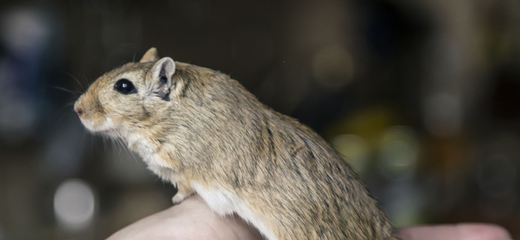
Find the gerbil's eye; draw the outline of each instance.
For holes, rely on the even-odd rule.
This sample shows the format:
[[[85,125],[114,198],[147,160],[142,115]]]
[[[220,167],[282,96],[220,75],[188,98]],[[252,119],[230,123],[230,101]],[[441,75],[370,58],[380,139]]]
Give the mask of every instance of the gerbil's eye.
[[[137,89],[134,86],[132,82],[127,79],[121,79],[117,81],[114,86],[114,89],[120,93],[124,94],[128,94],[137,93]]]

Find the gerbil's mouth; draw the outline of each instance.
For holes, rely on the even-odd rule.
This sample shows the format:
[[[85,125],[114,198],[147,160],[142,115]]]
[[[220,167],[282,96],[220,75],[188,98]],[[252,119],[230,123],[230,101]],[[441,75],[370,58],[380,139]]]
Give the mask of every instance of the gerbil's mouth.
[[[107,118],[102,124],[98,125],[97,126],[94,122],[80,117],[80,119],[84,126],[93,133],[98,133],[104,135],[105,135],[116,138],[120,136],[119,135],[118,133],[114,128],[114,126],[111,119]]]
[[[108,136],[116,138],[119,137],[118,133],[113,129],[105,129],[107,130],[95,131],[98,133],[105,134],[103,135],[108,135]]]

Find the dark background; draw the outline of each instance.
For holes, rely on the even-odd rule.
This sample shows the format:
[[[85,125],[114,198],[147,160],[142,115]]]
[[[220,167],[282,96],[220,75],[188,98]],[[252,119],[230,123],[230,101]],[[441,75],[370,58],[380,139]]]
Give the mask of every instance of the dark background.
[[[382,203],[396,226],[466,222],[496,223],[506,227],[516,239],[520,237],[520,2],[516,0],[402,0],[242,1],[182,0],[160,1],[19,1],[5,0],[0,3],[0,240],[23,239],[101,239],[138,219],[171,206],[174,188],[152,175],[138,157],[116,143],[91,135],[85,130],[72,110],[72,103],[99,75],[128,61],[138,61],[148,48],[157,47],[160,55],[221,71],[238,80],[264,103],[309,125],[333,144],[358,171],[373,193]]]

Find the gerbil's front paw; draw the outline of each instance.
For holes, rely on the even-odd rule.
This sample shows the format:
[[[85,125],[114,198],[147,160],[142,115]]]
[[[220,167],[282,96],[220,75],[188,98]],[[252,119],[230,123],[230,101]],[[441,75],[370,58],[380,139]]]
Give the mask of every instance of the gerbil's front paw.
[[[176,186],[178,191],[177,191],[176,195],[172,198],[172,201],[174,205],[181,203],[184,200],[190,196],[194,193],[193,189],[187,184],[185,183],[187,182],[179,181],[181,182],[177,182]]]
[[[193,194],[193,193],[188,194],[184,193],[178,192],[172,199],[173,204],[175,205],[180,203],[187,198]]]

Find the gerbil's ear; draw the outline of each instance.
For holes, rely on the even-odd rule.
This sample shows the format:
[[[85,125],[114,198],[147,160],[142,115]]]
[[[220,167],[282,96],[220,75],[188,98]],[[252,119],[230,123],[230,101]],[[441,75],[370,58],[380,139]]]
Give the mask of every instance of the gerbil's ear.
[[[144,54],[140,61],[140,63],[148,62],[153,61],[155,61],[159,59],[158,52],[156,48],[152,47]]]
[[[168,57],[164,57],[156,62],[153,66],[151,70],[151,78],[150,85],[152,94],[161,98],[169,102],[170,89],[172,85],[172,77],[175,72],[175,63],[172,59]]]

